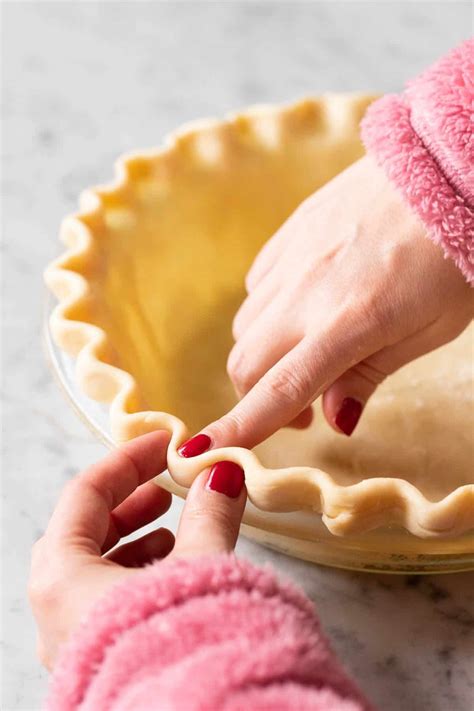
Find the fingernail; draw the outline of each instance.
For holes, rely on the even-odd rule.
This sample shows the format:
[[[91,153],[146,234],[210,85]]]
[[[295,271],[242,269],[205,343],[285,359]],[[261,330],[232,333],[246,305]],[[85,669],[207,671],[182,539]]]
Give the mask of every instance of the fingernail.
[[[335,423],[342,432],[348,436],[350,436],[354,430],[358,422],[363,409],[361,403],[354,398],[348,397],[343,400],[335,419]]]
[[[197,456],[203,453],[209,449],[211,444],[211,438],[205,434],[198,434],[185,442],[178,448],[178,452],[182,457],[189,458]]]
[[[231,498],[237,498],[242,490],[245,479],[245,475],[243,469],[238,465],[233,462],[227,461],[223,461],[215,464],[212,468],[209,475],[207,486],[210,490],[223,494]]]

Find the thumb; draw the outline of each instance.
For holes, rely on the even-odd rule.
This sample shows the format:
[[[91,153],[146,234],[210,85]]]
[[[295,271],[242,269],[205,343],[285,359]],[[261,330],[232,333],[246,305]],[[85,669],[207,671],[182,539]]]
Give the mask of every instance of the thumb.
[[[430,325],[421,331],[391,346],[385,347],[349,369],[336,379],[324,393],[322,406],[325,417],[329,425],[337,431],[350,436],[354,430],[362,414],[364,407],[371,396],[386,377],[410,362],[442,344],[446,339],[441,338],[435,325]]]
[[[366,403],[377,387],[385,378],[387,374],[370,365],[369,361],[364,361],[349,369],[334,382],[323,394],[322,406],[325,417],[329,425],[338,432],[350,436],[356,427]]]
[[[203,471],[194,481],[189,491],[179,524],[173,555],[191,555],[214,554],[233,551],[236,543],[247,497],[244,472],[240,466],[230,461],[216,463],[210,470]]]

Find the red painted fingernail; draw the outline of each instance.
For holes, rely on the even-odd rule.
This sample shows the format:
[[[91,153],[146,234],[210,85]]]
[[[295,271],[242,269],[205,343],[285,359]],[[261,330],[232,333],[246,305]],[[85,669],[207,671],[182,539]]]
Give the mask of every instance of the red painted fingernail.
[[[178,452],[182,457],[189,458],[197,456],[203,453],[209,449],[211,444],[211,438],[205,434],[198,434],[185,442],[178,448]]]
[[[348,436],[350,436],[354,430],[359,420],[363,407],[359,401],[353,398],[349,397],[343,400],[335,419],[335,423],[342,432]]]
[[[211,469],[207,483],[207,487],[212,490],[225,495],[231,498],[237,498],[242,490],[245,479],[245,475],[243,469],[238,465],[229,461],[223,461],[215,464]]]

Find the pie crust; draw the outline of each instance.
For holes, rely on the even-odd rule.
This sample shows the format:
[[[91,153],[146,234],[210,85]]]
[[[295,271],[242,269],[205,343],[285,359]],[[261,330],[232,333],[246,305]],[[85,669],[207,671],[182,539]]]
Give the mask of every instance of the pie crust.
[[[187,488],[201,470],[220,460],[232,460],[244,467],[249,497],[256,506],[266,511],[318,511],[330,533],[341,536],[395,524],[422,538],[456,536],[474,527],[472,363],[472,327],[452,343],[410,364],[387,380],[370,401],[355,434],[349,439],[334,433],[324,421],[317,403],[315,422],[309,431],[282,430],[253,451],[234,447],[212,450],[190,460],[179,456],[176,449],[190,435],[231,408],[235,398],[225,371],[226,356],[232,345],[230,322],[244,295],[243,278],[259,248],[294,209],[308,195],[363,154],[357,127],[373,95],[327,95],[282,107],[255,107],[221,121],[209,120],[190,124],[170,136],[162,149],[127,155],[117,162],[115,183],[87,191],[81,196],[80,211],[64,220],[60,234],[68,249],[46,269],[46,283],[59,301],[49,321],[56,345],[77,358],[76,373],[80,388],[94,400],[110,403],[111,434],[118,443],[156,429],[171,431],[168,468],[176,483]]]

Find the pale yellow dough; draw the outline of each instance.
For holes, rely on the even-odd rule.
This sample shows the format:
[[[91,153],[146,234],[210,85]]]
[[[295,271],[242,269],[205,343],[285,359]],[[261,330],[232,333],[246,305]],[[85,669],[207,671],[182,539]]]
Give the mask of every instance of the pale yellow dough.
[[[255,505],[270,512],[309,509],[322,513],[325,525],[338,536],[392,524],[401,525],[418,537],[457,535],[474,526],[472,362],[472,329],[468,329],[457,341],[415,362],[387,380],[372,399],[355,434],[349,440],[333,432],[324,421],[319,410],[310,431],[283,430],[252,452],[234,447],[213,451],[185,461],[175,451],[185,438],[227,411],[236,400],[224,366],[232,344],[231,321],[244,295],[243,278],[260,247],[305,197],[363,154],[357,126],[372,96],[331,95],[282,108],[268,107],[255,108],[221,122],[209,121],[192,125],[173,135],[164,149],[126,157],[118,163],[117,183],[86,192],[81,203],[81,212],[65,220],[61,234],[69,249],[46,272],[46,281],[60,301],[51,318],[52,333],[59,346],[77,357],[77,376],[84,391],[95,400],[111,402],[111,428],[118,442],[161,427],[173,433],[167,461],[175,482],[188,487],[199,471],[218,460],[229,459],[244,465],[249,496]]]

